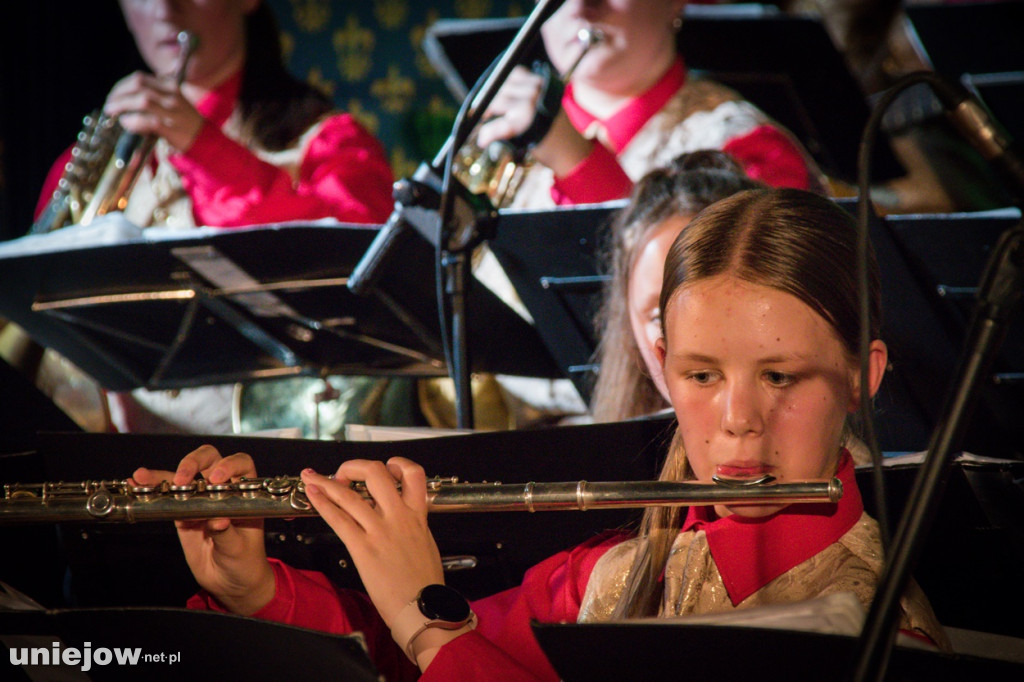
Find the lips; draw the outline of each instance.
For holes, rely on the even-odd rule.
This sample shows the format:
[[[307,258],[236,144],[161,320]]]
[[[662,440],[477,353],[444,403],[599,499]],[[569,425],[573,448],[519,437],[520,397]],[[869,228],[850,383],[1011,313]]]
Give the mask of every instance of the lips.
[[[714,472],[721,477],[734,478],[756,478],[772,472],[772,467],[766,464],[753,462],[732,462],[730,463],[717,465]]]
[[[180,46],[175,39],[168,41],[162,41],[158,43],[158,47],[163,53],[177,55],[180,51]]]
[[[162,48],[170,48],[179,49],[181,45],[178,40],[179,30],[175,30],[162,39],[157,42]]]

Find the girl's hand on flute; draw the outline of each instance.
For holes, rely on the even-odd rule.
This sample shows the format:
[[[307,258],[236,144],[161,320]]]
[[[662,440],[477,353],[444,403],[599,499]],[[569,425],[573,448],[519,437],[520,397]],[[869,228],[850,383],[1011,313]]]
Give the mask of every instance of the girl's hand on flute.
[[[275,593],[274,571],[267,561],[262,519],[233,520],[219,519],[175,521],[186,560],[198,584],[212,595],[230,612],[250,616],[267,604]],[[213,446],[205,444],[182,459],[175,472],[137,469],[131,480],[140,485],[154,485],[165,480],[175,485],[187,485],[200,475],[209,483],[217,484],[246,477],[256,478],[255,466],[250,456],[241,452],[224,458]]]
[[[333,478],[327,478],[308,469],[301,473],[309,500],[346,546],[356,566],[365,588],[386,624],[391,627],[395,617],[426,585],[444,583],[439,551],[427,524],[426,477],[423,468],[406,458],[394,457],[385,464],[378,461],[350,460],[340,466]],[[368,500],[351,488],[352,481],[364,481],[372,500]]]

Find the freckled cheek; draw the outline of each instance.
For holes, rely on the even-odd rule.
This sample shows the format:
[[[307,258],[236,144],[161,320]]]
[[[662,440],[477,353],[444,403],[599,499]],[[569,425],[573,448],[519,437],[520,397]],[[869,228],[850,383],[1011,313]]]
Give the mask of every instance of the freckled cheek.
[[[834,393],[825,386],[822,390],[818,390],[788,401],[777,408],[778,422],[784,421],[798,424],[801,432],[808,436],[812,435],[816,430],[822,437],[831,438],[835,430],[845,422],[846,412],[838,401],[843,397]]]
[[[679,433],[690,467],[699,480],[709,480],[713,472],[710,464],[711,458],[711,453],[714,449],[715,443],[715,430],[704,425],[698,425],[692,420],[679,420]]]
[[[694,471],[700,478],[705,479],[710,476],[707,464],[710,452],[714,447],[721,430],[722,421],[720,412],[705,400],[691,400],[687,401],[676,401],[674,405],[677,415],[679,432]]]
[[[684,388],[675,392],[673,403],[679,417],[680,424],[684,422],[696,426],[713,422],[719,412],[718,401],[704,391],[696,391]]]
[[[782,396],[773,396],[769,394],[761,401],[761,417],[766,425],[776,424],[799,415],[799,406],[795,400]]]
[[[770,405],[767,411],[766,419],[778,424],[790,422],[801,422],[809,424],[820,424],[822,420],[830,410],[831,401],[826,393],[816,392],[795,395],[791,394],[779,399]]]

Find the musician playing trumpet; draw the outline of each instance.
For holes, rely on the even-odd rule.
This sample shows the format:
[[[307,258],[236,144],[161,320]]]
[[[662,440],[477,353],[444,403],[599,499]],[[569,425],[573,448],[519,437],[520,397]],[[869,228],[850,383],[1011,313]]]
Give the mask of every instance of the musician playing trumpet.
[[[155,157],[132,193],[126,213],[136,225],[205,226],[238,226],[279,221],[333,217],[346,222],[382,223],[391,212],[391,172],[382,146],[349,115],[335,110],[323,94],[290,75],[284,66],[276,24],[270,8],[261,0],[120,0],[122,12],[140,53],[152,73],[133,72],[113,86],[103,110],[129,132],[159,137]],[[183,47],[177,38],[182,31],[193,33],[196,45],[178,87],[175,81]],[[52,190],[64,165],[63,160],[55,166],[44,190]],[[43,191],[41,205],[49,199],[50,191]]]
[[[838,476],[845,490],[838,505],[725,505],[646,509],[637,537],[606,535],[555,556],[528,570],[520,587],[468,604],[446,587],[437,547],[427,525],[424,470],[407,459],[346,461],[330,478],[307,469],[302,474],[308,498],[347,547],[369,596],[333,588],[321,574],[295,570],[266,556],[260,524],[226,520],[177,522],[186,557],[203,591],[189,602],[192,608],[222,610],[335,632],[364,631],[374,660],[387,679],[493,679],[510,680],[559,679],[531,634],[530,620],[595,622],[634,617],[717,613],[851,592],[865,606],[870,603],[884,561],[876,522],[865,514],[845,442],[848,416],[858,409],[861,393],[857,358],[856,229],[849,215],[829,200],[807,191],[758,189],[740,192],[701,211],[673,243],[667,259],[661,297],[662,335],[656,350],[679,428],[660,477],[667,480],[751,479],[767,474],[782,482]],[[186,456],[174,473],[138,469],[133,476],[140,485],[166,480],[183,485],[199,474],[213,483],[256,474],[250,457],[240,453],[225,458],[207,445]],[[901,629],[943,649],[948,643],[923,593],[912,583],[901,603]],[[887,347],[878,337],[880,313],[877,266],[871,258],[872,310],[866,395],[877,392],[887,363]],[[364,480],[373,504],[349,485]]]
[[[492,141],[526,135],[538,164],[528,171],[511,205],[531,209],[627,198],[633,183],[650,170],[666,165],[681,153],[702,149],[723,149],[739,161],[749,175],[770,185],[822,190],[821,174],[807,152],[791,134],[729,88],[689,73],[677,49],[677,34],[682,25],[686,0],[567,0],[541,28],[545,49],[557,72],[565,73],[580,55],[582,34],[599,38],[574,69],[560,101],[544,103],[547,90],[541,77],[522,67],[515,70],[486,113],[492,119],[481,128],[478,140],[482,148]]]

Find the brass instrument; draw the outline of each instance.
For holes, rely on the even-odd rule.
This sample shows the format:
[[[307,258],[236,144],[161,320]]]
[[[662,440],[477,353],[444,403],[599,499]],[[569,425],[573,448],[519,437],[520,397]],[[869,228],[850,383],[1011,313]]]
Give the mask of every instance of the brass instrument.
[[[474,194],[487,194],[495,208],[506,208],[513,199],[526,170],[532,164],[529,156],[517,151],[505,140],[495,141],[482,150],[476,142],[476,131],[453,157],[453,174]],[[567,83],[576,68],[590,49],[605,38],[599,30],[585,27],[578,32],[577,38],[581,45],[581,51],[573,63],[560,78],[563,83]]]
[[[39,218],[30,228],[29,234],[39,234],[49,232],[71,224],[79,223],[85,207],[92,199],[95,188],[112,152],[115,142],[121,131],[115,120],[96,110],[83,118],[83,126],[71,151],[71,157],[65,167],[52,196]]]
[[[124,130],[115,119],[96,110],[83,119],[83,125],[54,193],[40,217],[29,230],[29,234],[45,233],[73,224],[87,225],[97,217],[112,211],[124,210],[131,192],[156,143],[155,136],[142,137]],[[174,77],[176,86],[180,87],[184,81],[188,63],[198,43],[195,35],[183,30],[176,36],[181,49]]]
[[[39,484],[5,484],[0,502],[0,526],[34,523],[73,522],[129,522],[221,518],[288,518],[318,515],[306,496],[303,482],[297,477],[244,478],[236,482],[212,485],[200,479],[182,487],[165,483],[154,486],[135,486],[127,480],[43,483]],[[843,495],[840,480],[777,483],[770,475],[757,479],[734,480],[716,479],[713,483],[658,481],[595,482],[588,481],[516,484],[459,482],[457,478],[429,478],[426,492],[429,512],[472,512],[578,510],[680,505],[834,503]],[[364,484],[356,482],[352,487],[370,500]]]

